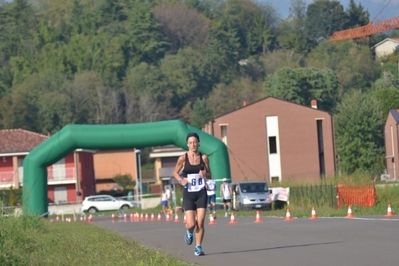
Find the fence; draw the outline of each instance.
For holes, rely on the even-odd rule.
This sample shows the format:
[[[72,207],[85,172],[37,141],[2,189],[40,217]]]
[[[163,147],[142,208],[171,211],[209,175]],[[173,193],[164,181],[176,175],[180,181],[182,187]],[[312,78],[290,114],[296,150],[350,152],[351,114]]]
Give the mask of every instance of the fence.
[[[336,199],[336,184],[316,184],[314,185],[310,185],[290,187],[290,191],[289,200],[290,204],[295,204],[305,206],[313,206],[315,207],[328,206],[332,208],[337,208]]]
[[[337,205],[339,209],[342,206],[355,205],[361,207],[374,207],[376,200],[376,191],[374,185],[364,186],[355,186],[341,185],[337,185]]]

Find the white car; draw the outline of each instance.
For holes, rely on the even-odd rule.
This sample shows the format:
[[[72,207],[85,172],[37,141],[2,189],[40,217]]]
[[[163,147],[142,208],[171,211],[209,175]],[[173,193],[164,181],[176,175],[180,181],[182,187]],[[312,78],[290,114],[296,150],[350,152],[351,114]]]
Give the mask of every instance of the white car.
[[[86,197],[82,203],[82,211],[85,212],[93,213],[99,211],[117,210],[119,209],[126,210],[135,206],[132,202],[121,199],[115,198],[109,195],[96,195],[94,196],[90,196]]]

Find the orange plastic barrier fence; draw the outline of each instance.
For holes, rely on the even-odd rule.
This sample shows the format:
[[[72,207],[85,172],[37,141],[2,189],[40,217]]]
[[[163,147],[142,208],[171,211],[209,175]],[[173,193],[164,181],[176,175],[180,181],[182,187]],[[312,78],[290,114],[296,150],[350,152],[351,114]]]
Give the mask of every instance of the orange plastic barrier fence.
[[[339,41],[352,39],[359,38],[372,35],[374,34],[383,32],[397,28],[399,28],[399,17],[395,17],[390,19],[381,21],[374,23],[370,23],[364,26],[359,27],[351,29],[340,31],[335,32],[330,38],[329,41],[333,42],[335,41]]]
[[[376,194],[375,187],[370,185],[368,186],[355,186],[341,185],[337,185],[337,207],[352,205],[364,207],[371,207],[375,205],[376,198]]]

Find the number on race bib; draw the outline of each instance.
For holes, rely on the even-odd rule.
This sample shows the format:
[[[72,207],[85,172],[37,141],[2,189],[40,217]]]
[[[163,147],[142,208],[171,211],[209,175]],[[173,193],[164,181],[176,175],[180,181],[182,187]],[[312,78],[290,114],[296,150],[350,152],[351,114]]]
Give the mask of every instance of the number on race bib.
[[[192,186],[196,186],[197,180],[198,179],[192,179],[191,184]],[[203,183],[203,179],[200,177],[198,180],[198,185],[202,185]]]
[[[201,190],[205,187],[205,183],[203,178],[198,174],[189,174],[188,173],[187,178],[189,182],[188,191],[191,192],[196,192]]]

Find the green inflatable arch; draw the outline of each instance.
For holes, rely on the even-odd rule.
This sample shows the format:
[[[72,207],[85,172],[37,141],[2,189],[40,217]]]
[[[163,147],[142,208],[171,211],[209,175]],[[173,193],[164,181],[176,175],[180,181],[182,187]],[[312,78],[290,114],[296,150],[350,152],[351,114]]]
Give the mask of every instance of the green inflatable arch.
[[[58,161],[76,149],[98,149],[103,150],[112,149],[141,148],[153,146],[173,144],[187,150],[185,138],[189,132],[196,132],[199,136],[201,141],[200,152],[208,155],[210,163],[213,179],[230,178],[230,168],[227,148],[223,142],[216,138],[198,129],[186,124],[179,120],[172,120],[159,122],[133,124],[109,125],[67,125],[58,132],[32,150],[24,160],[23,195],[23,210],[26,215],[42,215],[48,213],[48,202],[47,167]]]

